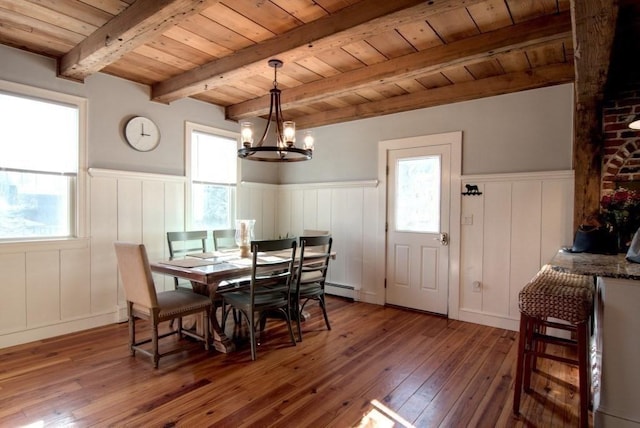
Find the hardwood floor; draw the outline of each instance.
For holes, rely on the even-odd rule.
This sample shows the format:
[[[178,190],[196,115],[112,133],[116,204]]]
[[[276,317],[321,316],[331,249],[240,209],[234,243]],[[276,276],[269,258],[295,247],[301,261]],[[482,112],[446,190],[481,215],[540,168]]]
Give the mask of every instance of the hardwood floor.
[[[399,309],[351,302],[338,298],[328,298],[328,309],[333,330],[326,331],[320,311],[311,307],[311,319],[303,323],[303,341],[292,347],[282,320],[269,321],[256,360],[252,363],[244,328],[228,326],[230,334],[234,328],[240,351],[227,355],[212,351],[207,354],[199,343],[186,342],[187,350],[160,360],[160,368],[155,371],[146,356],[130,357],[127,347],[128,333],[126,324],[113,325],[0,350],[0,426],[90,426],[199,427],[203,426],[350,427],[405,426],[428,427],[572,427],[578,424],[577,370],[556,362],[541,362],[541,372],[532,377],[535,394],[523,394],[520,418],[511,416],[517,333]],[[172,338],[164,340],[164,345],[176,346]]]

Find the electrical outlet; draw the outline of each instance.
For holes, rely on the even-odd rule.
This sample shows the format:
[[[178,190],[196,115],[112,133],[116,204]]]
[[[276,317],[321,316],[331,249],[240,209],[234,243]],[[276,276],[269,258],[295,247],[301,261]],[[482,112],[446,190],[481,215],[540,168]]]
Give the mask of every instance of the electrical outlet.
[[[481,288],[482,286],[480,281],[474,281],[472,284],[472,291],[475,292],[481,292]]]
[[[470,215],[466,215],[462,216],[461,220],[461,224],[464,225],[472,225],[473,223],[473,216],[472,214]]]

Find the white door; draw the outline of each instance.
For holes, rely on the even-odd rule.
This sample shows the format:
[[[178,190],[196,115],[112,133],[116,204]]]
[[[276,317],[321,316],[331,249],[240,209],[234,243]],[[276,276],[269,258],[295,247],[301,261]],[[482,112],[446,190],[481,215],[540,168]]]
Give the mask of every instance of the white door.
[[[387,150],[388,175],[387,180],[387,221],[386,302],[394,305],[446,315],[448,311],[449,254],[450,193],[451,179],[451,146],[446,144]]]

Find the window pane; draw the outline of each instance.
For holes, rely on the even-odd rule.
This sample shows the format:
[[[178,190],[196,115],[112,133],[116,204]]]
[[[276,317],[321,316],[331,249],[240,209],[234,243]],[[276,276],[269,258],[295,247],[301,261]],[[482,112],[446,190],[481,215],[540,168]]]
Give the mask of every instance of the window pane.
[[[428,157],[400,159],[396,166],[396,211],[395,215],[396,223],[396,230],[417,232],[434,233],[440,233],[440,156],[428,156]]]
[[[72,210],[70,197],[74,183],[75,178],[61,175],[50,175],[1,171],[0,176],[0,238],[59,237],[71,236],[70,223]]]
[[[6,93],[0,93],[0,115],[2,122],[0,129],[0,167],[36,171],[65,172],[77,172],[78,162],[79,121],[78,108],[74,106],[64,105],[48,101],[11,95]]]
[[[65,238],[74,236],[76,232],[75,212],[76,204],[77,173],[79,169],[80,131],[81,108],[84,103],[79,99],[65,95],[0,81],[0,114],[2,121],[0,128],[0,240],[50,238]]]
[[[231,216],[233,205],[235,188],[230,186],[192,183],[192,228],[200,230],[226,229],[230,227]]]
[[[237,143],[235,139],[209,134],[198,132],[192,132],[192,180],[197,181],[203,181],[222,184],[235,184],[237,173]]]
[[[238,156],[237,158],[237,138],[226,131],[220,131],[202,126],[196,128],[191,128],[188,142],[191,155],[189,172],[191,184],[190,195],[191,201],[189,225],[192,229],[212,230],[234,228]]]

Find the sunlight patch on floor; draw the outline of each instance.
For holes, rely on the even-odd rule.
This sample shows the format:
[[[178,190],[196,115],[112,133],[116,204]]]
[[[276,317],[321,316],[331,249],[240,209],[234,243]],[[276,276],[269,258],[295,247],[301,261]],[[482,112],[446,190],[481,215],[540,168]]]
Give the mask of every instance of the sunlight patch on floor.
[[[414,426],[395,412],[384,405],[377,400],[372,400],[370,404],[374,407],[366,413],[361,420],[355,427],[358,428],[367,428],[372,427],[381,428],[401,426],[408,428],[414,428]]]

